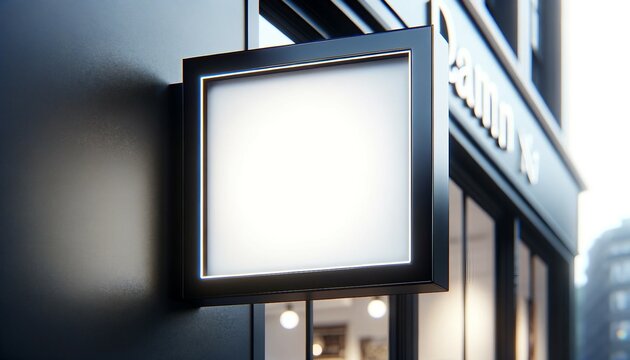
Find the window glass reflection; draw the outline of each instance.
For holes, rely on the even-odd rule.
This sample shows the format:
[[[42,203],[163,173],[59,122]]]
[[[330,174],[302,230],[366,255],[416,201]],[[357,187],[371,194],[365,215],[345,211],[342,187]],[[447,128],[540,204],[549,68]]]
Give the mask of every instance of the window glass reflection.
[[[449,188],[449,293],[419,294],[419,360],[452,360],[466,359],[495,360],[495,226],[494,221],[473,199],[465,198],[462,191],[455,183],[451,182]]]
[[[265,358],[276,360],[291,360],[304,358],[304,350],[306,346],[305,307],[305,302],[293,302],[291,303],[277,303],[265,305]]]
[[[463,358],[464,335],[464,298],[463,267],[463,250],[462,225],[463,195],[461,189],[451,181],[449,185],[449,292],[420,294],[418,298],[419,332],[419,360],[443,359],[452,360]]]
[[[388,297],[375,297],[313,301],[313,359],[368,360],[386,360],[388,356]]]
[[[533,308],[533,331],[534,343],[532,347],[533,360],[547,360],[548,358],[548,272],[547,266],[543,260],[538,256],[534,256],[532,261],[533,265],[532,273],[533,287],[533,297],[534,301]]]
[[[530,342],[529,325],[531,296],[530,295],[530,252],[528,247],[521,241],[517,239],[515,246],[515,265],[516,287],[516,360],[529,360],[529,346]]]
[[[516,239],[515,247],[516,303],[516,360],[548,360],[548,268],[545,262],[538,256],[532,254],[528,246],[521,239]]]
[[[466,206],[466,251],[465,314],[465,355],[467,360],[495,360],[495,248],[494,221],[476,202],[467,197]]]

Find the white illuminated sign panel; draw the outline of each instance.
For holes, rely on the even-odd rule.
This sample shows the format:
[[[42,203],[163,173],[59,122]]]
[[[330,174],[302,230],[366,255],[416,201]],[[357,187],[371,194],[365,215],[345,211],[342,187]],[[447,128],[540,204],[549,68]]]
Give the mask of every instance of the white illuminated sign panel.
[[[436,291],[446,287],[447,251],[447,155],[448,125],[446,44],[439,43],[443,57],[436,72],[435,39],[431,27],[315,43],[189,59],[184,62],[184,297],[206,304],[220,304],[404,292]]]
[[[331,269],[404,263],[410,262],[410,93],[409,89],[410,57],[407,52],[338,60],[321,68],[321,63],[306,64],[281,73],[273,72],[274,68],[257,73],[254,77],[223,79],[221,75],[200,80],[207,99],[204,111],[208,120],[204,132],[208,149],[200,158],[207,163],[207,177],[202,180],[207,190],[207,213],[200,214],[207,219],[207,240],[199,239],[208,259],[200,271],[201,276],[209,278]]]

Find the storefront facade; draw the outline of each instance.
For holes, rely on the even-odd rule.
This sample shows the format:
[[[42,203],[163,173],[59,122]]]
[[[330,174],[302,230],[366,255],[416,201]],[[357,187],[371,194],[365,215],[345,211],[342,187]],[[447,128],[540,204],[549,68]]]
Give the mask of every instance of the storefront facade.
[[[577,247],[577,195],[583,186],[563,146],[561,106],[560,1],[405,0],[317,1],[213,1],[176,6],[168,1],[137,1],[127,4],[104,2],[36,2],[5,1],[0,6],[0,76],[3,80],[0,101],[0,165],[2,200],[0,223],[4,231],[0,247],[0,278],[4,286],[0,299],[0,358],[132,358],[291,359],[299,358],[392,359],[573,359],[573,260]],[[177,92],[168,85],[181,82],[181,58],[255,48],[259,39],[259,14],[296,43],[433,24],[449,42],[450,175],[449,230],[449,292],[444,293],[320,301],[196,308],[179,299],[181,207],[181,125]],[[294,319],[278,320],[289,308],[298,316]]]
[[[573,260],[577,247],[577,195],[583,186],[563,146],[561,108],[560,2],[497,1],[436,1],[334,2],[330,4],[285,3],[272,1],[260,1],[261,15],[295,42],[312,41],[433,24],[449,42],[450,178],[449,293],[390,296],[389,324],[375,325],[354,315],[330,318],[330,314],[356,313],[359,301],[369,303],[370,299],[356,300],[354,304],[314,302],[313,324],[307,323],[303,332],[292,341],[298,343],[291,352],[281,338],[288,335],[287,330],[267,324],[267,358],[286,359],[297,356],[313,332],[315,347],[327,347],[326,333],[336,324],[347,346],[343,350],[319,356],[345,356],[350,359],[386,358],[368,350],[388,338],[388,358],[450,359],[571,359],[573,349]],[[276,323],[284,305],[268,305],[267,322]]]

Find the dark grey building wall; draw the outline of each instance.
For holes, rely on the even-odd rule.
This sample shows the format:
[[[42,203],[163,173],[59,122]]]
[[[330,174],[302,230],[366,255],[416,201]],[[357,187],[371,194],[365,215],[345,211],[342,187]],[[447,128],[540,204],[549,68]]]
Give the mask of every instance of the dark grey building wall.
[[[167,85],[181,81],[181,58],[244,48],[244,2],[227,0],[133,0],[74,0],[36,1],[2,0],[0,10],[0,358],[155,358],[249,359],[250,315],[248,306],[192,309],[174,299],[178,236],[179,199],[177,193],[179,119],[172,116]]]

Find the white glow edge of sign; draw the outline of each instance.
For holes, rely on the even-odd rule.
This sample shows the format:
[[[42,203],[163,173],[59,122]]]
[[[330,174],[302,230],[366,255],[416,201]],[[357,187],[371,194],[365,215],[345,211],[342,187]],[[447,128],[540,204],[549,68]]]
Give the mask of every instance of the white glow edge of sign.
[[[411,78],[412,50],[402,50],[365,55],[346,57],[328,60],[308,62],[297,64],[277,66],[262,69],[244,70],[204,76],[199,77],[200,94],[199,139],[199,153],[200,159],[199,166],[200,192],[199,215],[199,244],[200,248],[199,259],[199,279],[206,280],[245,277],[265,275],[275,275],[349,269],[381,266],[411,264],[412,240],[412,210],[411,206],[412,184],[412,170],[411,165],[413,161],[412,146],[412,93]],[[408,186],[409,196],[408,201],[409,215],[408,257],[406,261],[389,262],[342,266],[336,266],[299,270],[277,271],[222,275],[205,275],[204,266],[205,241],[204,234],[204,208],[205,200],[204,185],[205,181],[204,174],[204,153],[205,135],[204,120],[206,108],[204,98],[206,94],[205,80],[226,78],[238,75],[257,74],[267,72],[273,72],[278,70],[308,68],[326,64],[343,63],[352,61],[391,57],[400,55],[407,55],[408,63],[408,142],[409,162],[408,167],[409,177]]]

